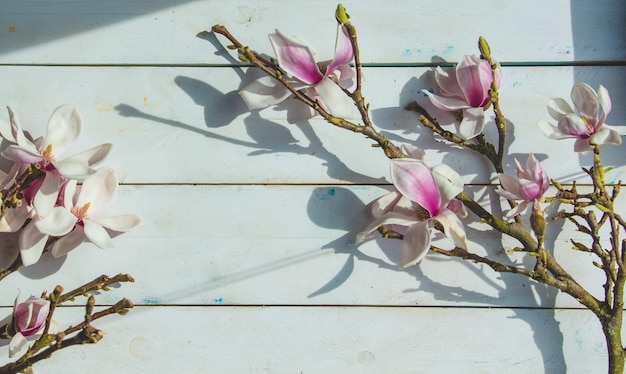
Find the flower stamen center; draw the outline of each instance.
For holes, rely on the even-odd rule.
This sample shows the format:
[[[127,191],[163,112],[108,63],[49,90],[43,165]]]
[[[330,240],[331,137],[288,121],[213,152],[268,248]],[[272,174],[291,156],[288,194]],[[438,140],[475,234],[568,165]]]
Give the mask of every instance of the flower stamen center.
[[[43,151],[40,151],[41,156],[47,161],[45,162],[51,162],[55,161],[55,158],[53,154],[52,153],[52,145],[50,144],[49,143]]]
[[[91,202],[87,202],[86,204],[81,207],[79,207],[75,206],[70,209],[70,212],[80,220],[87,218],[87,212],[89,208]]]

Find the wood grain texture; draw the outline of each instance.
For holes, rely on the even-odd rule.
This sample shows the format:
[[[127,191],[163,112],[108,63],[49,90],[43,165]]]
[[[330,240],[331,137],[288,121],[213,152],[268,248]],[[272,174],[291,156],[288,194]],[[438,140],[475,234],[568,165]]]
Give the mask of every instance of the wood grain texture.
[[[107,332],[99,345],[70,348],[35,366],[37,372],[223,373],[457,373],[597,373],[606,368],[606,350],[598,321],[570,297],[515,275],[498,274],[479,265],[430,254],[420,266],[398,270],[399,241],[376,239],[354,245],[354,235],[366,224],[365,205],[390,189],[388,160],[364,138],[330,126],[317,118],[307,119],[296,101],[250,113],[236,92],[259,74],[243,65],[212,35],[195,36],[216,23],[225,24],[242,42],[265,54],[273,52],[266,36],[276,28],[288,34],[302,34],[317,46],[320,59],[330,57],[335,36],[334,1],[120,0],[0,1],[0,105],[11,105],[31,134],[42,135],[49,115],[59,104],[75,103],[85,120],[84,136],[68,154],[108,141],[115,145],[106,165],[117,169],[123,182],[117,202],[106,211],[111,214],[138,213],[143,226],[116,238],[110,252],[87,243],[60,260],[49,256],[2,281],[0,295],[0,319],[9,314],[17,291],[34,295],[59,283],[70,289],[102,274],[131,273],[137,281],[97,295],[99,305],[109,305],[126,296],[139,306],[124,317],[107,318],[93,324]],[[393,141],[421,146],[433,164],[445,162],[462,174],[467,191],[489,208],[502,209],[493,199],[497,179],[480,157],[449,147],[419,127],[415,114],[401,108],[416,99],[452,131],[452,117],[433,108],[420,90],[435,89],[431,71],[437,63],[458,61],[462,55],[475,53],[478,35],[488,38],[495,58],[504,64],[501,97],[511,140],[504,167],[513,174],[515,157],[523,161],[532,151],[552,177],[564,183],[583,179],[581,168],[591,165],[591,155],[573,154],[571,142],[545,139],[536,126],[538,119],[549,119],[545,104],[552,97],[568,98],[575,81],[607,86],[614,104],[608,124],[626,126],[626,3],[617,0],[512,2],[492,0],[436,2],[403,0],[390,2],[358,1],[344,3],[358,30],[364,63],[365,91],[375,125]],[[595,295],[601,294],[601,272],[591,265],[592,255],[571,251],[569,238],[585,238],[569,225],[553,225],[545,238],[557,257]],[[490,231],[470,216],[466,223],[471,251],[491,254],[502,261],[530,266],[533,261],[507,250],[516,244]],[[602,148],[610,183],[626,180],[624,146]],[[61,325],[78,322],[84,309],[68,305],[56,313]],[[15,236],[1,236],[0,268],[15,254]],[[7,343],[0,340],[0,365],[7,361]],[[623,197],[617,210],[626,211]],[[549,216],[559,208],[548,206]]]

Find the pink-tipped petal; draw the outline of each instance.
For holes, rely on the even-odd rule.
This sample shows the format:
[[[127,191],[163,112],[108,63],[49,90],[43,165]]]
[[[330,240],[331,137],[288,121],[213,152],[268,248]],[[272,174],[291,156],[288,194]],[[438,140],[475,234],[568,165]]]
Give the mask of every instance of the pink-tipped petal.
[[[331,74],[341,65],[345,65],[349,63],[353,58],[353,50],[351,41],[347,31],[344,25],[338,24],[337,31],[336,42],[333,60],[332,61],[327,68],[324,77],[327,77]]]
[[[81,133],[83,124],[82,119],[76,108],[72,105],[63,105],[54,110],[49,120],[45,138],[45,146],[52,145],[52,149],[55,155],[59,155],[66,151],[78,137]]]
[[[277,58],[280,68],[300,80],[308,84],[314,84],[320,81],[324,76],[319,70],[309,46],[305,45],[298,41],[283,34],[276,30],[276,32],[269,35],[269,38]]]
[[[520,199],[520,193],[519,189],[520,189],[519,181],[517,178],[504,174],[500,173],[498,175],[501,186],[503,191],[499,190],[495,191],[500,194],[500,195],[510,200],[515,200]]]
[[[427,254],[430,248],[431,237],[430,228],[432,224],[426,220],[422,222],[419,222],[409,227],[404,236],[402,244],[402,253],[400,261],[400,267],[405,268],[420,262]]]
[[[456,66],[456,77],[459,85],[469,106],[474,107],[481,107],[488,96],[488,91],[492,80],[491,75],[491,71],[490,67],[487,78],[484,73],[481,61],[478,57],[465,55]]]
[[[429,167],[419,160],[405,158],[391,159],[391,177],[396,188],[405,196],[418,204],[430,213],[431,217],[437,214],[441,201],[441,197],[433,176]]]

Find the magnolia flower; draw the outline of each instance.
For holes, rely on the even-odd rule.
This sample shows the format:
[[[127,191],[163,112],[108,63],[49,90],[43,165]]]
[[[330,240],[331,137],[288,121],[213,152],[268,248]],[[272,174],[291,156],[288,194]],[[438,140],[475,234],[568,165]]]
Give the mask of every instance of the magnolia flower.
[[[54,207],[47,216],[34,219],[21,231],[19,241],[22,260],[25,266],[35,263],[40,257],[49,237],[59,237],[52,246],[51,251],[53,256],[60,257],[75,248],[84,241],[88,240],[101,248],[112,248],[111,238],[106,229],[121,232],[125,232],[139,225],[139,218],[135,215],[130,214],[104,218],[94,218],[95,213],[107,206],[114,200],[117,194],[118,182],[114,169],[103,168],[87,178],[77,193],[76,180],[70,180],[64,188],[62,205]]]
[[[31,336],[37,334],[45,325],[46,319],[49,312],[50,302],[44,299],[32,296],[27,299],[22,303],[18,303],[19,294],[14,301],[14,308],[11,323],[15,332],[9,344],[9,357],[13,357],[27,345],[27,341],[25,337]]]
[[[371,236],[380,226],[393,226],[394,230],[404,234],[400,266],[405,267],[418,263],[424,258],[430,248],[431,238],[431,231],[435,222],[441,224],[447,237],[451,238],[457,247],[467,248],[465,231],[457,214],[463,217],[467,214],[462,204],[453,198],[463,190],[463,184],[459,175],[446,165],[438,165],[431,170],[426,164],[419,160],[409,158],[391,159],[391,174],[393,182],[397,190],[381,197],[372,203],[371,210],[374,221],[362,232],[357,235],[357,242]]]
[[[600,145],[607,144],[619,145],[622,141],[620,136],[626,133],[625,129],[618,129],[608,125],[604,122],[612,107],[611,99],[606,88],[600,85],[597,93],[588,85],[584,83],[577,83],[572,87],[571,95],[576,111],[562,98],[551,99],[548,104],[548,111],[552,118],[559,122],[554,126],[545,121],[541,120],[537,123],[545,135],[552,139],[576,138],[573,151],[584,152],[593,149],[592,144]]]
[[[472,139],[483,131],[485,120],[484,107],[490,103],[489,91],[493,80],[493,75],[491,67],[487,61],[475,56],[464,55],[454,69],[444,69],[440,67],[436,67],[434,78],[441,91],[441,95],[436,95],[426,90],[421,91],[428,96],[434,106],[445,111],[462,111],[463,118],[459,126],[459,134],[466,139]],[[496,69],[496,87],[500,86],[500,69]]]
[[[537,213],[539,210],[539,202],[550,185],[550,180],[540,164],[533,154],[529,154],[526,163],[526,168],[522,167],[520,163],[515,158],[518,178],[503,174],[498,174],[501,186],[496,192],[501,196],[510,200],[518,201],[519,203],[516,207],[507,212],[506,217],[512,217],[525,212],[531,204],[533,207],[533,212]]]
[[[291,76],[286,79],[297,89],[304,91],[311,99],[315,100],[325,109],[335,116],[342,117],[349,117],[352,113],[352,102],[338,84],[349,81],[354,75],[353,69],[348,65],[353,57],[353,50],[350,38],[344,26],[338,25],[335,49],[333,60],[316,63],[314,57],[314,53],[310,47],[295,38],[289,37],[276,30],[269,38],[277,58],[279,67]],[[256,80],[241,90],[240,94],[250,109],[260,109],[280,103],[291,94],[285,87],[272,77],[265,76]]]
[[[24,192],[24,196],[31,196],[32,204],[39,215],[44,216],[48,214],[56,202],[61,185],[65,182],[65,178],[82,180],[95,172],[91,167],[104,159],[111,149],[111,144],[100,145],[75,155],[60,160],[60,157],[74,142],[79,136],[83,126],[81,117],[76,108],[70,105],[62,105],[54,110],[48,122],[45,136],[31,141],[24,133],[18,119],[9,107],[10,125],[0,122],[0,136],[12,143],[0,154],[5,158],[23,164],[38,164],[45,173],[43,180],[34,181]]]

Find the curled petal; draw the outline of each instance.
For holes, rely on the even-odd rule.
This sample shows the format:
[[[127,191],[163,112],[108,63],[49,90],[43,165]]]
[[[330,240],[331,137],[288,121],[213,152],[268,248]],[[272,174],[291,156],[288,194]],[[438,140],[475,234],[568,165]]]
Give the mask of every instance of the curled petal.
[[[524,214],[530,205],[531,206],[534,202],[522,201],[515,207],[507,212],[505,215],[506,218],[511,218],[515,216],[520,214]]]
[[[467,103],[464,100],[457,97],[447,97],[434,94],[426,90],[421,90],[429,99],[434,106],[442,110],[447,111],[454,111],[464,109],[469,107]]]
[[[423,221],[410,226],[404,235],[402,246],[402,253],[400,263],[400,267],[403,268],[413,265],[421,261],[427,254],[430,248],[431,237],[430,228],[432,223],[428,221]]]
[[[320,81],[324,76],[320,71],[316,63],[312,53],[310,47],[300,42],[293,38],[288,37],[277,30],[268,36],[276,55],[280,67],[288,73],[300,80],[308,84],[314,84]]]
[[[56,155],[59,155],[66,151],[77,138],[82,130],[83,122],[81,117],[76,108],[72,105],[63,105],[54,110],[49,120],[44,143],[45,146],[52,145],[53,150]]]
[[[429,212],[431,217],[437,214],[441,201],[440,193],[430,168],[421,161],[407,158],[391,159],[391,177],[396,188],[405,196],[418,204]]]
[[[504,174],[498,174],[499,179],[502,189],[495,190],[497,193],[506,198],[510,200],[521,200],[520,186],[519,181],[517,178]]]
[[[449,96],[460,97],[464,97],[463,92],[460,87],[456,78],[453,68],[442,68],[438,66],[435,70],[434,77],[436,84],[440,88],[444,95]]]
[[[484,101],[488,98],[488,93],[492,80],[492,76],[491,69],[486,61],[483,63],[478,57],[474,56],[464,55],[457,65],[456,70],[456,76],[458,83],[469,106],[474,107],[480,107],[484,105]]]
[[[605,120],[607,115],[611,112],[612,108],[612,104],[610,96],[608,90],[604,86],[600,85],[597,94],[600,105],[602,109],[602,113],[597,123],[597,126],[601,126]]]
[[[398,191],[393,191],[387,194],[386,194],[375,200],[369,204],[369,210],[372,217],[376,219],[393,210],[393,209],[402,196]]]

